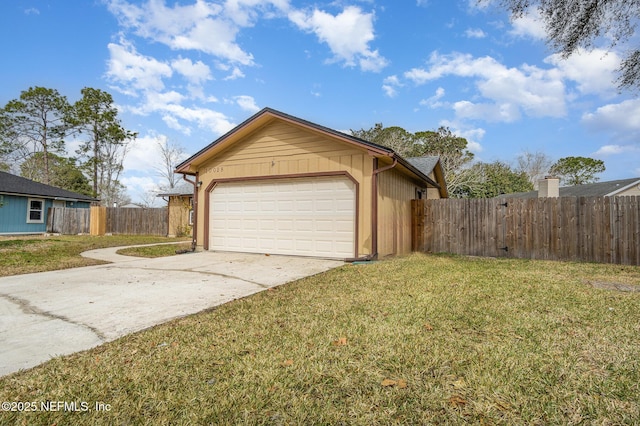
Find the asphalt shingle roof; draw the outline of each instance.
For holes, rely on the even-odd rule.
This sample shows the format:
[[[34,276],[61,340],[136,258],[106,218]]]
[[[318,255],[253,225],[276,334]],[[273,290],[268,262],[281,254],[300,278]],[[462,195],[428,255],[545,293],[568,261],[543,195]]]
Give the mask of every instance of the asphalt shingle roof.
[[[192,195],[194,191],[193,189],[193,185],[188,183],[182,183],[173,188],[164,190],[162,193],[158,193],[158,197],[174,196],[187,195]]]
[[[58,199],[64,199],[90,202],[97,201],[97,199],[81,194],[33,181],[25,178],[0,171],[0,193],[31,196],[37,196],[45,198]]]
[[[434,169],[439,160],[439,156],[427,156],[423,157],[412,157],[406,158],[407,161],[422,172],[424,174],[428,176]]]

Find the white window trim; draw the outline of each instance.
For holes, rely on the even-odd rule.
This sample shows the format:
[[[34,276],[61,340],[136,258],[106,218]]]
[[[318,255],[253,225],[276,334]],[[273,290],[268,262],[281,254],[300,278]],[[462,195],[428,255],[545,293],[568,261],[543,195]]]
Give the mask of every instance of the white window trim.
[[[44,223],[44,216],[45,203],[44,199],[32,198],[28,198],[27,210],[26,223]],[[41,211],[40,220],[32,220],[31,217],[31,212],[34,211]],[[39,201],[41,204],[41,208],[40,210],[34,209],[31,208],[31,205],[32,201]]]

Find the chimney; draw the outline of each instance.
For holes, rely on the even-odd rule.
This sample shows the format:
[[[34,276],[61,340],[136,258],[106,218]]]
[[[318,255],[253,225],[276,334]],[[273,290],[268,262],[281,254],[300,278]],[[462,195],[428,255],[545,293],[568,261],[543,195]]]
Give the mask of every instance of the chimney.
[[[551,197],[559,197],[559,178],[551,176],[546,176],[545,179],[539,181],[538,192],[538,198]]]

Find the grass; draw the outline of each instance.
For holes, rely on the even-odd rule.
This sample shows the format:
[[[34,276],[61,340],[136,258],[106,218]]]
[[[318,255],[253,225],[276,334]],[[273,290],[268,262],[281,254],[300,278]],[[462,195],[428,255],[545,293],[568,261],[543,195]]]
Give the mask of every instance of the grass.
[[[97,260],[84,258],[79,254],[84,251],[101,248],[141,244],[159,243],[171,241],[181,241],[177,239],[155,236],[140,236],[124,235],[102,236],[55,236],[1,237],[0,238],[0,276],[7,276],[100,264],[105,262]]]
[[[140,257],[151,258],[171,256],[176,254],[176,251],[191,250],[191,241],[186,241],[179,244],[170,244],[158,245],[143,247],[129,247],[117,251],[117,254]]]
[[[0,378],[0,401],[85,401],[92,410],[85,412],[0,413],[1,424],[251,424],[352,424],[356,425],[437,424],[635,424],[640,418],[640,293],[595,289],[590,283],[600,281],[622,283],[632,290],[640,287],[640,267],[499,259],[488,259],[416,254],[367,265],[348,265],[141,332],[72,356],[58,358],[31,370]],[[96,402],[109,404],[110,411],[94,411]]]

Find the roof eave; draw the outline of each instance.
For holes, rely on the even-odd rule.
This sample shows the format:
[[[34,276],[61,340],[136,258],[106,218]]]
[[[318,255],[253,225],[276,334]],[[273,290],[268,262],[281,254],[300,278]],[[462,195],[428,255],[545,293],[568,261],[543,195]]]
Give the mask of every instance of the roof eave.
[[[276,118],[281,120],[304,128],[311,131],[331,136],[347,143],[358,146],[367,150],[374,155],[381,155],[388,156],[394,153],[393,150],[378,145],[314,123],[284,113],[270,108],[264,108],[228,132],[217,139],[177,166],[174,172],[193,175],[197,166],[203,161],[198,161],[209,154],[213,149],[222,145],[238,137],[252,132],[267,124]]]

